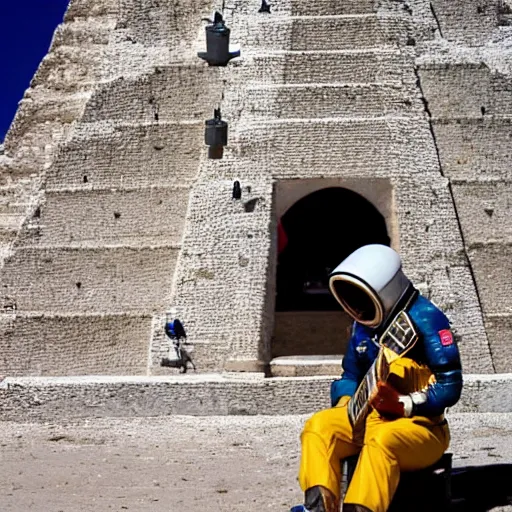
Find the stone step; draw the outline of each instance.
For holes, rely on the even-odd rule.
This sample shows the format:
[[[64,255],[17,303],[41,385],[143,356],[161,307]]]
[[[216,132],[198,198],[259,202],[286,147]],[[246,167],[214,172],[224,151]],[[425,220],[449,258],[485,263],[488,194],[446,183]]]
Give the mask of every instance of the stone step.
[[[274,328],[271,347],[274,360],[281,360],[280,358],[293,355],[293,357],[311,356],[313,354],[321,354],[337,357],[333,354],[345,353],[347,347],[347,343],[352,325],[351,319],[340,311],[302,311],[276,311],[274,317]]]
[[[484,315],[495,314],[512,314],[512,304],[510,300],[510,291],[512,288],[512,243],[488,242],[473,245],[469,247],[468,255],[472,265],[475,278]]]
[[[21,225],[25,217],[26,208],[21,209],[13,208],[5,209],[1,208],[0,219],[0,229],[8,231],[17,231]]]
[[[3,223],[1,217],[0,218],[0,240],[4,240],[7,239],[11,240],[14,236],[15,237],[18,232],[20,225],[18,224],[13,224],[12,226],[4,224]]]
[[[17,246],[38,245],[46,246],[50,245],[71,246],[92,244],[140,246],[160,245],[164,244],[178,246],[182,239],[190,191],[190,186],[176,187],[170,186],[123,190],[94,190],[74,189],[47,192],[43,203],[38,214],[37,229],[29,233],[22,233],[22,237]]]
[[[449,41],[457,41],[464,42],[470,45],[484,44],[497,31],[500,17],[500,10],[508,5],[501,0],[490,0],[477,4],[471,5],[463,1],[437,0],[432,0],[431,7],[435,13],[440,25],[443,37]]]
[[[487,335],[489,341],[491,352],[494,356],[493,361],[495,372],[507,372],[512,366],[512,352],[510,349],[510,341],[512,338],[512,314],[500,313],[502,314],[489,314],[485,315],[485,324]]]
[[[390,86],[375,83],[371,84],[340,84],[272,85],[252,86],[247,89],[245,113],[256,119],[295,118],[324,118],[369,116],[421,114],[424,108],[415,88],[405,88],[401,86]]]
[[[399,168],[398,161],[406,151],[418,151],[418,140],[431,140],[427,122],[422,123],[422,119],[383,117],[371,118],[307,120],[293,120],[247,125],[238,136],[237,161],[245,158],[249,162],[256,161],[275,176],[280,178],[297,177],[297,170],[302,169],[312,177],[333,178],[366,175],[374,177],[385,177]]]
[[[4,421],[49,421],[95,417],[139,417],[180,415],[214,416],[237,415],[268,415],[309,414],[330,406],[329,392],[332,377],[264,378],[263,374],[244,374],[181,375],[162,377],[89,377],[37,377],[17,378],[8,376],[0,384],[0,417]],[[449,412],[512,412],[512,374],[475,375],[465,374],[462,398]]]
[[[306,50],[310,51],[319,50],[339,50],[344,49],[394,47],[398,45],[405,46],[408,40],[407,29],[408,20],[402,17],[392,16],[379,17],[373,14],[366,15],[340,16],[267,17],[257,16],[249,16],[239,19],[233,18],[232,34],[238,34],[245,51],[249,54],[255,52],[261,53],[271,50]]]
[[[291,0],[291,2],[273,2],[271,5],[271,15],[299,15],[303,16],[310,15],[317,15],[321,16],[332,15],[348,15],[374,13],[378,10],[396,10],[403,9],[399,2],[394,2],[391,0],[318,0],[314,1],[308,0]],[[261,0],[238,0],[236,3],[236,14],[250,15],[258,12],[261,5]]]
[[[115,1],[109,1],[105,2],[96,0],[92,0],[84,4],[73,4],[69,6],[65,14],[64,19],[66,22],[79,21],[91,16],[91,11],[93,11],[97,21],[100,25],[111,20],[115,23],[116,17],[119,13],[119,4]]]
[[[0,233],[2,234],[2,238],[6,238],[12,240],[14,236],[18,233],[25,219],[25,215],[19,214],[21,215],[0,215]]]
[[[512,182],[505,182],[499,181],[452,183],[452,188],[456,204],[458,215],[462,225],[466,245],[483,244],[488,240],[505,243],[512,243]]]
[[[110,33],[116,23],[112,18],[95,16],[95,21],[92,25],[88,20],[75,18],[59,26],[55,32],[54,41],[54,46],[88,46],[97,44],[100,45],[108,45]]]
[[[201,18],[212,16],[213,8],[220,9],[222,4],[193,0],[184,4],[180,2],[158,2],[150,5],[142,4],[137,0],[129,0],[120,4],[116,13],[116,18],[121,20],[127,35],[126,41],[127,47],[122,54],[131,53],[130,46],[143,46],[148,61],[155,56],[147,49],[153,50],[155,46],[166,47],[167,52],[163,57],[168,61],[168,54],[178,50],[181,58],[195,58],[193,48],[201,26]]]
[[[444,172],[452,179],[474,179],[476,172],[481,179],[510,179],[510,170],[512,166],[512,153],[509,148],[512,141],[512,119],[501,119],[481,118],[477,120],[460,119],[434,121],[434,129]]]
[[[77,23],[62,25],[63,32],[59,29],[55,32],[52,58],[43,60],[31,82],[30,94],[38,96],[43,92],[49,93],[49,99],[58,97],[60,94],[75,93],[97,86],[101,78],[98,68],[98,61],[103,54],[110,35],[114,28],[112,21],[104,25],[98,30],[94,30],[101,25],[95,20],[94,24],[87,21],[85,25],[79,32],[72,27]],[[77,75],[81,77],[77,81]]]
[[[453,117],[481,118],[490,116],[499,118],[512,116],[512,79],[500,73],[493,73],[485,64],[465,63],[458,62],[453,64],[423,64],[419,69],[422,88],[429,104],[429,108],[433,118],[446,119]]]
[[[83,118],[83,122],[93,122],[107,120],[118,122],[126,121],[143,123],[166,122],[185,119],[203,121],[212,115],[214,107],[221,102],[223,85],[217,70],[203,66],[197,58],[197,64],[191,65],[160,67],[150,75],[127,79],[123,77],[102,85],[95,90],[87,105]]]
[[[5,139],[5,147],[15,162],[17,175],[28,177],[33,176],[35,169],[40,170],[51,161],[57,144],[63,142],[66,138],[74,121],[80,117],[87,98],[87,93],[69,94],[65,92],[44,91],[36,98],[31,93],[31,97],[26,97],[19,103],[18,112]]]
[[[95,315],[38,315],[17,313],[13,315],[0,315],[0,337],[2,341],[2,349],[0,353],[0,376],[32,376],[101,375],[146,375],[148,370],[148,358],[152,329],[152,316],[137,313],[118,315],[99,314]]]
[[[279,52],[255,55],[247,59],[250,63],[253,81],[267,83],[365,83],[402,84],[403,78],[407,68],[412,72],[413,54],[405,50],[393,49],[325,51]]]
[[[283,356],[272,359],[270,363],[270,372],[273,377],[295,377],[318,376],[332,376],[339,377],[341,373],[341,366],[343,355],[334,356],[336,355],[317,355],[303,356]]]
[[[19,226],[15,225],[6,227],[0,224],[0,272],[2,271],[3,265],[4,260],[11,254],[13,243],[15,242]]]
[[[17,232],[22,224],[30,208],[31,193],[33,193],[33,189],[25,184],[21,184],[18,186],[12,186],[0,187],[0,231],[10,239],[12,238],[12,234]]]
[[[310,0],[291,0],[291,15],[317,15],[321,16],[332,15],[353,15],[358,14],[373,13],[379,10],[383,12],[396,10],[398,12],[405,12],[403,7],[400,2],[395,2],[391,0],[346,0],[342,1],[334,0],[318,0],[313,2]]]
[[[174,123],[143,125],[119,125],[115,126],[102,124],[82,126],[75,137],[61,149],[60,153],[47,175],[47,190],[67,189],[72,187],[117,188],[130,188],[187,184],[193,182],[197,175],[201,153],[204,145],[204,122],[198,123]]]
[[[88,247],[70,248],[56,247],[20,248],[6,260],[1,281],[3,304],[15,304],[16,311],[26,312],[67,313],[122,313],[131,312],[146,313],[164,310],[169,304],[173,275],[179,249],[171,246],[136,248],[118,246],[120,247]]]

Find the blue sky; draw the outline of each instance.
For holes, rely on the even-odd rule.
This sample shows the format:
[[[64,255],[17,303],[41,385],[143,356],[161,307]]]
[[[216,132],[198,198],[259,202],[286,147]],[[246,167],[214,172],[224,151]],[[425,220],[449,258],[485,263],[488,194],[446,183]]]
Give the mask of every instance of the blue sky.
[[[16,111],[17,106],[29,84],[40,62],[48,50],[53,33],[57,25],[61,22],[69,0],[0,0],[0,52],[1,57],[0,88],[0,142],[2,142]]]

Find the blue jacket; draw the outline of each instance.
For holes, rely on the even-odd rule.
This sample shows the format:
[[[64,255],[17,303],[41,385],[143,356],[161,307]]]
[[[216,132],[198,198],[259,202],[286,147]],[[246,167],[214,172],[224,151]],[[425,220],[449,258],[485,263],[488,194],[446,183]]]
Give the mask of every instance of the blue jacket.
[[[462,372],[459,352],[456,344],[449,332],[450,326],[448,319],[435,305],[423,296],[419,295],[407,311],[419,334],[419,338],[414,348],[406,356],[428,366],[436,378],[436,382],[428,386],[426,391],[427,399],[425,403],[414,406],[413,414],[424,416],[438,416],[444,413],[445,408],[453,406],[460,398],[462,387]],[[343,374],[341,378],[333,382],[331,386],[331,402],[334,407],[342,396],[352,396],[379,352],[375,331],[355,322],[347,352],[342,361]]]

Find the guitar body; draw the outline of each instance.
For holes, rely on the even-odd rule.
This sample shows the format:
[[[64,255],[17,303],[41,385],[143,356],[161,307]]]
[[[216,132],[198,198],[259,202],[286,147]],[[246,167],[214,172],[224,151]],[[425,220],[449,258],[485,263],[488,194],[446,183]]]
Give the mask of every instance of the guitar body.
[[[371,410],[371,402],[378,391],[378,384],[387,381],[390,371],[390,366],[392,362],[406,354],[415,344],[418,338],[417,332],[411,320],[405,311],[401,311],[396,316],[379,340],[380,350],[375,360],[347,405],[349,418],[353,429],[353,441],[359,444],[363,443],[366,419]]]

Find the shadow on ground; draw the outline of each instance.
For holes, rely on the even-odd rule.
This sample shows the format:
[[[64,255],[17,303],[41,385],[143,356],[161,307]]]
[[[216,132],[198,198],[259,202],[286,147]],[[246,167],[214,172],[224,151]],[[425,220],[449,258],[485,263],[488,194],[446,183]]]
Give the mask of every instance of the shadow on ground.
[[[451,469],[451,478],[446,478],[448,473],[442,470],[436,471],[426,471],[421,477],[419,472],[402,474],[399,487],[388,512],[484,512],[491,511],[499,507],[506,507],[512,504],[512,464],[496,464],[494,465],[455,467]]]
[[[496,464],[494,465],[461,467],[452,469],[451,485],[452,493],[452,503],[450,511],[459,512],[484,512],[489,511],[497,507],[512,505],[512,464]]]

